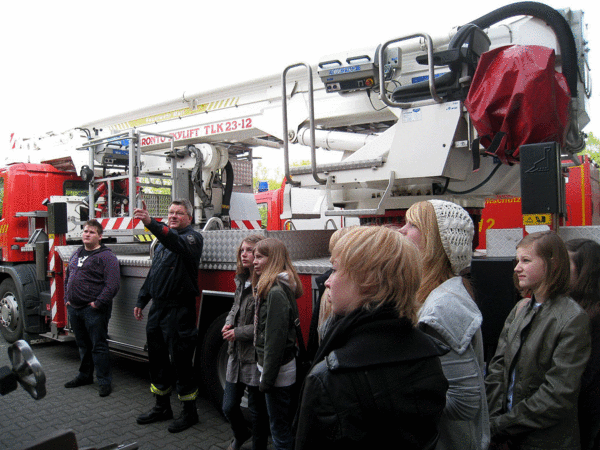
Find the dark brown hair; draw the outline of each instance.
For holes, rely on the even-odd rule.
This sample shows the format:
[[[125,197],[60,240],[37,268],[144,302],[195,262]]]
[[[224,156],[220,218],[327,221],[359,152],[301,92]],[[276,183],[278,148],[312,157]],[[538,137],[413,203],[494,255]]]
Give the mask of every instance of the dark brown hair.
[[[590,239],[574,239],[565,243],[571,260],[575,267],[576,275],[575,279],[572,279],[570,285],[570,295],[587,311],[590,316],[597,316],[600,312],[600,244]]]
[[[84,225],[84,229],[86,225],[94,228],[96,228],[98,235],[102,236],[103,232],[103,228],[101,224],[95,219],[89,219]]]

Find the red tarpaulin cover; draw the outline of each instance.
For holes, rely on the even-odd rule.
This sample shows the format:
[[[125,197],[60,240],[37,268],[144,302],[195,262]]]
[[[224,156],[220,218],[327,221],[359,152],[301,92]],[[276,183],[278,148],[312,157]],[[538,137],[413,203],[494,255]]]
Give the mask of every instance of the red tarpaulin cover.
[[[520,145],[554,141],[564,144],[569,114],[570,93],[565,77],[555,70],[555,53],[553,49],[540,46],[530,46],[512,45],[497,48],[483,54],[479,61],[465,104],[483,146],[490,153],[495,155],[504,163],[518,162]]]

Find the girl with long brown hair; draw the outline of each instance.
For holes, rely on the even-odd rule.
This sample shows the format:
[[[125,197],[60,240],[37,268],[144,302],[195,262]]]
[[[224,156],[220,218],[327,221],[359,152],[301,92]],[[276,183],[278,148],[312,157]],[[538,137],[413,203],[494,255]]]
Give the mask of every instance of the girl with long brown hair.
[[[260,377],[259,388],[265,395],[273,442],[276,450],[293,449],[293,438],[291,425],[293,386],[296,381],[296,330],[294,322],[299,315],[296,300],[304,293],[299,276],[292,264],[290,256],[284,244],[277,239],[267,238],[257,243],[254,252],[253,286],[255,290],[256,305],[254,342],[256,347],[258,368],[261,373]]]

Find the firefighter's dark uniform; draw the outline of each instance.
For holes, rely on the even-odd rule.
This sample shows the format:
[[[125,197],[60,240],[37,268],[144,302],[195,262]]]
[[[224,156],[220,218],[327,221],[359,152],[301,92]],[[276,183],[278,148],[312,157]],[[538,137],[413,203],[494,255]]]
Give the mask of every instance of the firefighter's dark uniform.
[[[158,396],[169,395],[174,386],[181,402],[196,400],[198,390],[194,379],[192,361],[197,338],[195,299],[199,295],[198,282],[198,271],[203,245],[203,237],[190,226],[178,231],[152,219],[147,228],[157,237],[158,241],[151,268],[145,281],[140,290],[136,306],[143,309],[152,298],[152,302],[146,327],[150,368],[151,391]]]

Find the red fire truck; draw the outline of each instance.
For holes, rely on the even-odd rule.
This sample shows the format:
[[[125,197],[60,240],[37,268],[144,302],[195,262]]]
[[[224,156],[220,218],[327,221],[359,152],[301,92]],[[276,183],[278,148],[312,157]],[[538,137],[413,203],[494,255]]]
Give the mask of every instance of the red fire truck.
[[[328,242],[333,230],[260,230],[260,218],[251,187],[253,150],[260,146],[282,149],[286,182],[281,192],[283,206],[278,221],[302,219],[315,212],[306,207],[304,192],[320,191],[326,218],[358,218],[362,224],[398,221],[411,204],[431,197],[457,202],[478,216],[488,197],[520,194],[519,164],[499,164],[473,144],[476,134],[463,103],[481,52],[501,46],[534,44],[549,47],[562,56],[556,69],[564,73],[572,94],[567,138],[559,153],[569,155],[583,150],[582,128],[590,121],[585,109],[590,88],[582,11],[560,10],[529,2],[506,6],[472,22],[468,33],[454,31],[433,37],[427,34],[405,35],[369,48],[322,57],[316,64],[299,63],[288,66],[279,74],[202,92],[78,126],[68,131],[18,139],[11,151],[5,152],[0,175],[0,330],[7,341],[40,335],[59,340],[71,335],[62,297],[64,265],[81,242],[82,225],[88,217],[97,217],[105,227],[104,237],[121,262],[121,289],[115,299],[109,329],[111,349],[136,357],[147,357],[145,323],[135,321],[132,312],[138,292],[151,266],[152,250],[148,232],[132,215],[133,207],[143,199],[154,217],[164,217],[172,198],[188,197],[194,206],[194,222],[203,235],[205,244],[199,271],[198,325],[200,332],[196,364],[212,399],[219,404],[227,357],[220,330],[232,303],[236,248],[246,235],[257,232],[281,239],[289,249],[306,293],[298,302],[304,332],[313,306],[314,278],[329,269]],[[311,166],[290,168],[290,143],[311,147]],[[316,147],[343,153],[339,163],[319,164]],[[472,171],[474,156],[481,156],[478,171]]]

